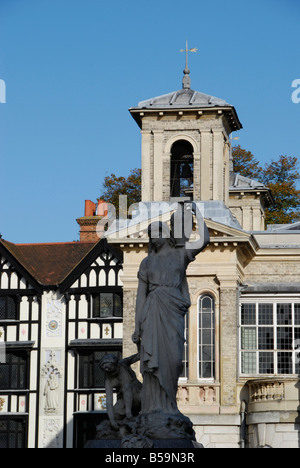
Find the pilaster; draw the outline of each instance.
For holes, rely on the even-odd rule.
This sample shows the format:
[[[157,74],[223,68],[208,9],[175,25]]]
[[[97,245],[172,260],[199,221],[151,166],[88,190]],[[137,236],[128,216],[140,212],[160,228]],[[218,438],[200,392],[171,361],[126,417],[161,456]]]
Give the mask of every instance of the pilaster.
[[[42,307],[43,313],[41,316],[41,333],[42,339],[40,373],[41,377],[40,388],[39,417],[39,448],[63,448],[64,414],[64,392],[65,370],[65,323],[66,311],[65,300],[62,296],[51,291],[42,295]]]
[[[230,412],[232,408],[237,406],[237,394],[238,342],[237,332],[238,320],[238,313],[237,300],[238,288],[237,281],[224,281],[221,283],[220,294],[220,321],[221,325],[220,336],[220,349],[222,350],[220,358],[221,388],[221,407],[227,407]],[[226,412],[226,408],[222,409]]]
[[[227,207],[229,204],[229,195],[230,179],[229,175],[230,171],[230,144],[228,140],[224,143],[224,194],[224,202]]]
[[[152,188],[151,183],[152,179],[151,174],[151,163],[152,159],[151,150],[151,141],[152,135],[151,131],[141,130],[142,142],[142,201],[147,202],[152,200]]]
[[[205,181],[201,180],[201,163],[200,152],[195,152],[194,155],[194,200],[201,200],[201,186],[204,182]]]
[[[163,131],[157,132],[157,130],[154,134],[154,177],[153,184],[154,188],[153,199],[154,202],[162,201],[163,174]]]
[[[212,135],[211,131],[201,131],[201,178],[203,182],[201,184],[201,190],[200,201],[208,201],[212,199],[212,193],[211,188],[212,184],[211,163],[211,155]]]
[[[214,130],[213,135],[213,200],[219,200],[224,201],[224,178],[223,174],[224,168],[224,139],[223,132],[217,131],[216,133]]]

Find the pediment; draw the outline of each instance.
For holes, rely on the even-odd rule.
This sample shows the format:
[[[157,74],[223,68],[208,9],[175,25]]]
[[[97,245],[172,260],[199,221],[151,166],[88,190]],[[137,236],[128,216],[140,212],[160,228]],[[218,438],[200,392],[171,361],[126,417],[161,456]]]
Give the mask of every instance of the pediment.
[[[222,224],[221,224],[210,219],[206,219],[205,221],[209,230],[210,235],[211,239],[215,238],[230,239],[239,239],[240,241],[244,240],[247,241],[251,236],[250,234],[242,230],[237,229],[233,227]]]
[[[160,221],[164,222],[170,226],[170,218],[172,213],[169,212],[162,215],[136,223],[127,222],[122,224],[114,224],[106,234],[106,237],[109,242],[120,244],[133,243],[141,243],[149,241],[148,234],[148,227],[153,222]],[[241,242],[249,240],[251,236],[250,234],[242,230],[216,222],[210,219],[204,219],[209,230],[211,240],[219,240],[223,241],[228,240]],[[192,242],[196,236],[197,228],[195,225],[194,232],[191,237]]]

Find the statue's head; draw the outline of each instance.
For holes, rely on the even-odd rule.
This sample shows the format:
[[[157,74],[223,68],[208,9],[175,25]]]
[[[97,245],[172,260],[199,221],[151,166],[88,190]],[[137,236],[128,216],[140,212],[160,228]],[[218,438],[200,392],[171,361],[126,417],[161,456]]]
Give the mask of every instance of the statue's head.
[[[157,252],[166,244],[168,244],[173,247],[174,245],[174,240],[169,228],[167,224],[162,222],[155,222],[150,225],[148,229],[148,233],[150,240],[150,246],[149,250]]]
[[[104,356],[103,357],[100,361],[100,368],[106,372],[108,373],[112,373],[117,369],[119,361],[118,360],[117,356],[113,354],[108,354]]]

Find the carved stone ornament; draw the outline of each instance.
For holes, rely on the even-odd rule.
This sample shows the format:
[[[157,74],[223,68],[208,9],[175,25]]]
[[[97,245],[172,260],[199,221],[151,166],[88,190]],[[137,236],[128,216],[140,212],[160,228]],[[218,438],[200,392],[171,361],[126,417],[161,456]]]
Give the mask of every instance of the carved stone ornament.
[[[216,395],[216,389],[212,386],[201,386],[199,392],[200,403],[203,404],[212,404],[216,403],[217,398]]]
[[[41,373],[45,380],[45,383],[43,391],[44,401],[44,410],[46,414],[57,414],[59,407],[59,397],[60,381],[63,375],[62,369],[60,365],[56,360],[56,355],[54,351],[51,351],[49,355],[49,359],[47,363],[43,367]]]
[[[189,403],[190,398],[189,391],[189,387],[185,386],[180,386],[178,389],[177,398],[177,402],[182,405],[190,404]]]
[[[264,402],[277,401],[281,401],[285,399],[285,386],[284,382],[278,381],[254,381],[249,383],[250,391],[250,399],[251,403]]]
[[[122,439],[121,443],[121,447],[122,449],[127,448],[136,448],[134,449],[143,448],[149,449],[154,447],[153,441],[146,437],[138,435],[132,435],[126,437]]]
[[[1,398],[0,399],[0,413],[3,409],[5,404],[5,399]]]
[[[61,447],[61,424],[60,420],[54,419],[48,419],[50,420],[45,420],[43,426],[43,446],[44,448],[48,448],[57,449]]]
[[[46,330],[47,337],[60,337],[62,332],[61,326],[62,322],[63,306],[62,301],[53,299],[48,299],[46,309],[47,311]]]

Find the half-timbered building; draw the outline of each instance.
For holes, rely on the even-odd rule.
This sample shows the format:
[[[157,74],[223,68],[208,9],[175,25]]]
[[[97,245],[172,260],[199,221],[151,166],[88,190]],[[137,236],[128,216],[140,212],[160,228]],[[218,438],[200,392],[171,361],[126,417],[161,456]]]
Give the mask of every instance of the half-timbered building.
[[[122,325],[123,305],[122,282],[122,253],[108,246],[107,241],[54,244],[18,245],[0,240],[0,334],[1,350],[0,375],[0,448],[46,447],[82,447],[90,433],[101,418],[105,409],[104,375],[99,366],[99,361],[104,353],[111,352],[121,356],[122,350]]]

